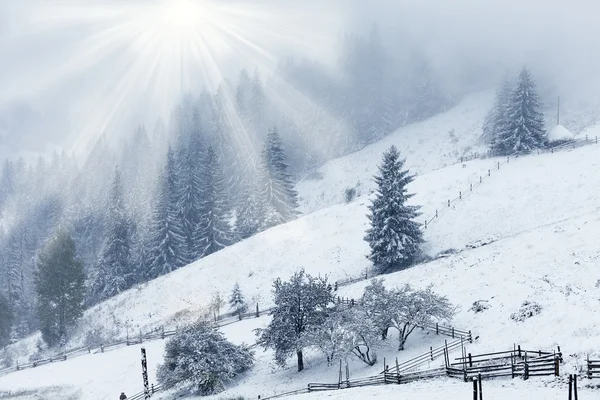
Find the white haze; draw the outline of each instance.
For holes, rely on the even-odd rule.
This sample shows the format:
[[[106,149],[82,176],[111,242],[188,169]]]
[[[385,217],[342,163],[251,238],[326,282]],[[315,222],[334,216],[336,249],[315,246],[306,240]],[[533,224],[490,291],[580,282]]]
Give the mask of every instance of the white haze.
[[[57,147],[84,152],[101,132],[112,138],[129,132],[139,123],[153,124],[157,117],[168,119],[168,111],[185,91],[199,91],[202,86],[213,88],[224,78],[234,79],[241,68],[258,69],[268,74],[281,58],[293,54],[319,60],[335,69],[336,54],[332,54],[333,45],[345,32],[367,32],[377,20],[383,41],[391,48],[409,45],[425,50],[439,71],[449,81],[466,90],[488,89],[506,71],[512,72],[526,64],[534,70],[546,101],[561,94],[566,106],[595,107],[598,103],[600,57],[596,51],[600,37],[597,16],[600,6],[593,0],[558,1],[554,0],[393,0],[302,1],[298,0],[220,1],[220,5],[234,11],[232,19],[222,23],[235,25],[235,38],[225,28],[208,40],[209,57],[193,58],[184,50],[168,63],[168,71],[152,75],[143,70],[148,55],[134,51],[136,36],[110,32],[156,1],[126,0],[1,0],[0,5],[0,157],[46,152]],[[478,72],[472,82],[464,80],[466,66]]]

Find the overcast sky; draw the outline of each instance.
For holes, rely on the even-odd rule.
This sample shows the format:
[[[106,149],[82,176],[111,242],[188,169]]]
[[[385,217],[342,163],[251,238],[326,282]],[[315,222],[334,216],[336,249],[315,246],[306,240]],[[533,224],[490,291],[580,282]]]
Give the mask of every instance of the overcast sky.
[[[193,46],[183,45],[187,31],[176,37],[171,27],[156,31],[147,11],[160,0],[0,0],[0,157],[25,152],[45,152],[57,146],[76,150],[101,131],[116,135],[139,122],[146,122],[168,109],[184,89],[197,90],[202,85],[216,84],[223,76],[232,77],[241,67],[270,69],[282,54],[296,52],[331,63],[336,57],[330,52],[338,34],[350,30],[367,30],[377,20],[385,42],[392,47],[410,42],[427,51],[441,70],[450,72],[468,58],[493,69],[514,68],[526,64],[532,67],[542,81],[567,97],[595,101],[600,88],[600,56],[598,52],[600,42],[599,5],[593,0],[290,0],[221,0],[218,8],[203,5],[200,54],[194,54]],[[155,62],[158,66],[151,72],[148,66]]]

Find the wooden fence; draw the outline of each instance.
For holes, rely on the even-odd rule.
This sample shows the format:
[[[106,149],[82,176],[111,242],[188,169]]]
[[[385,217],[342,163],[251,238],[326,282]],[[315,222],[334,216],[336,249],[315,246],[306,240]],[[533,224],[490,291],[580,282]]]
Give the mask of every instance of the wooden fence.
[[[587,376],[589,379],[600,378],[600,359],[594,360],[595,359],[590,359],[588,354],[587,361]]]
[[[562,360],[561,352],[551,352],[516,350],[502,352],[474,355],[469,355],[454,359],[459,362],[450,363],[445,349],[446,365],[442,367],[420,371],[404,372],[402,365],[410,365],[411,360],[398,365],[393,369],[388,369],[377,375],[354,379],[350,379],[348,371],[344,380],[340,369],[338,383],[309,383],[306,388],[267,397],[257,397],[264,400],[294,395],[294,394],[337,390],[360,387],[390,384],[405,384],[410,382],[446,376],[467,381],[474,380],[489,379],[501,377],[520,377],[525,380],[538,376],[559,376],[559,365]]]

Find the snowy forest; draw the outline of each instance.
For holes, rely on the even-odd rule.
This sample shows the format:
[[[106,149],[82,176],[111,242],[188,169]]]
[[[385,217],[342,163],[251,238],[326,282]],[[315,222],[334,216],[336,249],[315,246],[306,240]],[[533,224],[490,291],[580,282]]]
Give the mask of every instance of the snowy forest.
[[[0,294],[5,296],[14,317],[14,337],[22,337],[39,328],[35,278],[41,253],[61,227],[72,239],[85,276],[84,293],[85,305],[90,306],[136,285],[167,273],[272,226],[287,222],[299,215],[297,194],[293,184],[301,179],[315,179],[314,170],[327,160],[359,149],[408,123],[419,121],[446,110],[456,102],[461,94],[447,87],[426,56],[407,45],[404,52],[392,51],[383,44],[376,27],[366,35],[348,34],[341,37],[335,51],[339,56],[339,70],[334,73],[317,62],[308,60],[284,59],[269,76],[251,68],[242,70],[237,78],[223,81],[214,92],[204,91],[186,95],[168,117],[158,118],[154,126],[140,126],[118,144],[101,137],[83,163],[73,154],[56,152],[49,157],[40,155],[37,161],[14,159],[3,162],[0,175]],[[283,85],[296,91],[282,90]]]

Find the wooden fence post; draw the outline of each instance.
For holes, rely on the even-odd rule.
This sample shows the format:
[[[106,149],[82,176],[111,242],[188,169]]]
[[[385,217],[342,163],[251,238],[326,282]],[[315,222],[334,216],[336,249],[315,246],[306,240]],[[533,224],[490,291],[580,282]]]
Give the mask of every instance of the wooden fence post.
[[[424,229],[427,229],[427,220],[425,220],[424,223]]]
[[[498,162],[497,164],[497,168],[499,171],[500,167],[500,162]]]
[[[482,182],[482,176],[480,176],[480,185]]]
[[[343,377],[342,379],[342,360],[340,359],[339,373],[338,384],[338,390],[339,388],[340,390]]]
[[[587,359],[587,375],[588,379],[591,379],[592,377],[591,363],[590,361],[589,354],[588,352]],[[555,362],[557,361],[556,359]]]
[[[459,191],[459,199],[462,199],[462,191]]]
[[[438,210],[436,209],[435,217],[438,218]]]
[[[554,367],[555,371],[553,372],[555,372],[555,376],[559,376],[559,359],[557,358],[555,358],[555,363]]]
[[[488,169],[488,176],[491,176],[491,171],[492,170]]]
[[[439,335],[439,326],[437,322],[436,323],[436,335]]]
[[[573,382],[574,396],[574,400],[578,400],[578,396],[577,379],[577,374],[575,374],[574,377]]]
[[[470,191],[474,190],[473,189],[473,185],[474,184],[470,183]]]
[[[451,202],[452,201],[448,200],[448,207],[450,207]]]
[[[468,353],[469,367],[473,368],[471,367],[473,367],[472,362],[472,354],[470,353]]]
[[[259,310],[259,305],[257,302],[256,307],[256,317],[257,319],[260,315]]]
[[[521,346],[519,345],[517,346],[518,350],[518,357],[521,358],[522,356],[521,350]]]
[[[100,347],[101,353],[104,353],[104,346],[102,343]]]
[[[452,338],[455,338],[454,326],[453,328],[452,326]]]
[[[573,377],[570,373],[569,378],[569,383],[568,385],[569,389],[569,393],[568,398],[569,400],[573,400],[572,397],[572,389],[573,381]]]
[[[430,347],[430,353],[431,361],[435,360],[434,359],[433,354],[433,349],[431,345]]]
[[[474,377],[473,379],[473,400],[477,400],[478,390],[477,380]]]
[[[400,384],[401,382],[401,378],[399,368],[398,358],[396,356],[396,362],[397,378],[397,383]]]
[[[482,391],[482,378],[481,374],[478,374],[479,390],[479,400],[483,400]]]

